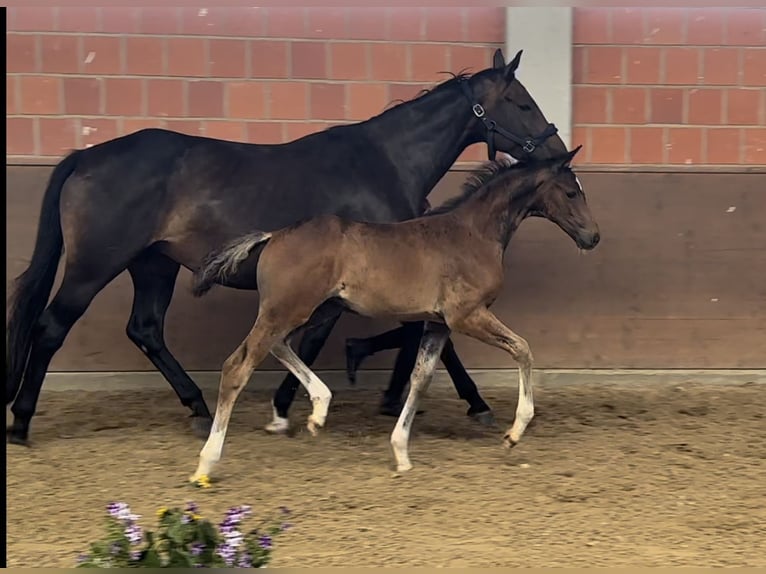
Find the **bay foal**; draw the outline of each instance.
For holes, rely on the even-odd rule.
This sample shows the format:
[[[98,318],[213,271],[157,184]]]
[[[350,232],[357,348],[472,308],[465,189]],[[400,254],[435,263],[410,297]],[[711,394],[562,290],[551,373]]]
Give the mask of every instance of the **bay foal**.
[[[451,331],[456,331],[507,351],[520,366],[519,397],[515,421],[504,437],[507,447],[518,442],[533,415],[532,356],[527,341],[509,329],[487,309],[500,293],[503,281],[503,255],[513,233],[527,216],[542,216],[556,223],[583,249],[593,249],[599,241],[599,230],[591,215],[582,189],[569,165],[579,148],[555,159],[531,163],[491,163],[464,183],[463,194],[423,217],[399,223],[359,223],[333,216],[322,216],[273,232],[254,232],[209,255],[194,276],[193,293],[199,297],[216,284],[236,276],[243,262],[257,258],[257,282],[261,297],[258,316],[250,333],[223,365],[217,407],[210,435],[200,454],[198,469],[190,479],[193,483],[207,476],[220,457],[234,403],[255,369],[270,353],[303,383],[313,404],[307,427],[314,435],[325,423],[331,396],[330,390],[295,354],[287,341],[301,328],[327,320],[341,308],[364,316],[426,322],[407,400],[390,439],[399,472],[411,468],[408,453],[409,433],[420,393],[429,385],[435,364]]]

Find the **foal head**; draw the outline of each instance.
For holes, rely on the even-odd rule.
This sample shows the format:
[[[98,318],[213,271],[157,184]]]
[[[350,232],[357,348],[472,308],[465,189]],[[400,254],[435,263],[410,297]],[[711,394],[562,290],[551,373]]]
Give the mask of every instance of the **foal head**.
[[[537,186],[528,212],[529,216],[545,217],[556,224],[573,239],[579,248],[588,250],[592,249],[599,243],[600,237],[599,228],[590,211],[583,189],[570,164],[582,146],[578,146],[574,150],[559,157],[541,163],[537,178]]]

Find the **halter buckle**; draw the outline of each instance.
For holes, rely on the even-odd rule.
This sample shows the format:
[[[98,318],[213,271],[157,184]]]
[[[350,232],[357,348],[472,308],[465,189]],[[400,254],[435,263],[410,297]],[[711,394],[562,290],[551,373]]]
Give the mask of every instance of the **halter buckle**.
[[[477,103],[472,106],[472,110],[474,114],[477,118],[481,118],[485,115],[485,111],[483,107],[479,104]]]
[[[526,141],[522,149],[527,153],[532,153],[536,148],[536,144],[531,140],[526,140]]]

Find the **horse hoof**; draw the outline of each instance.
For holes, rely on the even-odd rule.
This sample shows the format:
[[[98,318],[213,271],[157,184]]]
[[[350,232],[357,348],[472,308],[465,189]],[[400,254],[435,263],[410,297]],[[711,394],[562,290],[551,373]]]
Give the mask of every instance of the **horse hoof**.
[[[496,427],[497,425],[495,418],[491,410],[479,413],[469,413],[468,416],[479,423],[484,426],[491,427]]]
[[[511,438],[510,434],[506,434],[503,439],[503,445],[506,449],[510,449],[516,446],[517,442]]]
[[[14,444],[16,445],[30,447],[30,444],[28,438],[27,433],[13,427],[8,427],[6,432],[7,438],[7,442],[10,444]]]
[[[281,421],[272,421],[263,428],[268,434],[275,435],[287,435],[289,431],[289,425]]]
[[[203,416],[192,415],[191,426],[193,432],[198,438],[207,439],[209,436],[212,426],[212,418]]]

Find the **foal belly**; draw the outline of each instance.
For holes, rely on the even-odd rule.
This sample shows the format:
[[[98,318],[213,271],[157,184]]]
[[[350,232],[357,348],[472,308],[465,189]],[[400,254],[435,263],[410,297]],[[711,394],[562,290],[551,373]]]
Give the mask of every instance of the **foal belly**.
[[[437,320],[441,317],[438,301],[438,294],[425,282],[398,282],[378,281],[372,280],[363,284],[357,284],[345,281],[338,295],[350,309],[359,314],[367,317],[393,319],[400,321],[412,321]]]

